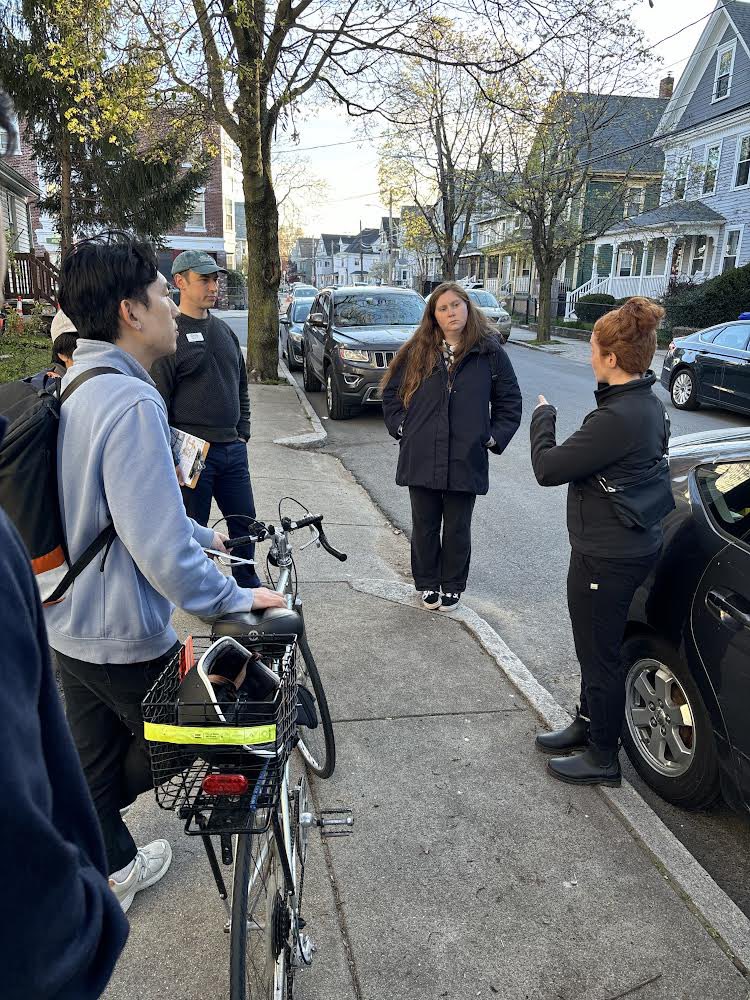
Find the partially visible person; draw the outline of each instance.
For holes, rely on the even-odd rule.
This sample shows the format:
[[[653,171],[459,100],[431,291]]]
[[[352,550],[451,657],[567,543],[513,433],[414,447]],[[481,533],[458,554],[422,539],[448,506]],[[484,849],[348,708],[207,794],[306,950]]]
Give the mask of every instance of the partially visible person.
[[[61,380],[73,363],[73,356],[77,343],[77,332],[70,319],[59,309],[52,321],[50,329],[52,344],[51,366],[26,380],[36,390],[53,387],[59,389],[52,380]]]
[[[137,848],[120,811],[153,785],[149,756],[143,734],[142,699],[180,645],[170,619],[175,605],[206,620],[228,613],[283,606],[283,597],[264,588],[242,589],[207,557],[202,548],[223,549],[224,537],[186,517],[175,473],[165,404],[147,372],[159,358],[175,353],[177,313],[151,247],[120,233],[79,243],[61,264],[60,304],[80,334],[71,367],[62,381],[63,391],[83,374],[91,375],[61,406],[57,459],[60,505],[70,560],[76,560],[110,523],[115,531],[109,546],[78,575],[62,601],[46,608],[48,635],[60,669],[67,715],[104,835],[112,890],[126,910],[137,892],[157,882],[170,866],[171,848],[165,839]]]
[[[412,513],[411,559],[415,588],[422,593],[422,605],[430,610],[452,611],[457,607],[466,588],[471,559],[471,523],[476,497],[489,492],[489,453],[502,454],[519,427],[522,410],[521,395],[510,360],[486,318],[457,283],[449,282],[439,285],[429,298],[421,323],[410,340],[397,353],[383,379],[383,412],[388,431],[400,444],[396,483],[409,488]]]
[[[586,416],[582,427],[563,443],[556,445],[556,409],[541,395],[531,421],[531,457],[536,480],[544,487],[568,483],[567,524],[572,551],[567,582],[568,604],[581,677],[580,707],[572,724],[561,731],[537,735],[536,744],[544,752],[560,755],[547,763],[554,777],[570,783],[620,785],[621,775],[618,754],[625,704],[625,681],[621,649],[630,604],[635,593],[657,562],[662,543],[661,521],[648,513],[657,498],[666,509],[673,504],[668,468],[663,476],[658,475],[668,445],[669,429],[665,408],[652,390],[657,378],[649,369],[657,346],[656,328],[665,310],[647,299],[636,297],[597,320],[591,338],[591,365],[598,384],[595,409]],[[628,483],[634,511],[643,504],[642,524],[627,525],[606,488]]]
[[[175,284],[180,292],[177,351],[155,362],[150,373],[166,404],[170,425],[210,442],[205,466],[194,488],[182,487],[182,493],[187,513],[201,525],[208,525],[213,498],[226,519],[229,537],[247,535],[250,522],[256,515],[249,469],[247,445],[251,432],[250,404],[245,361],[237,337],[228,325],[210,312],[217,302],[219,274],[225,272],[210,255],[201,251],[184,251],[175,258],[172,269]],[[234,565],[232,571],[239,585],[252,588],[260,586],[260,580],[253,566]],[[247,559],[254,558],[254,545],[233,549],[235,555]]]
[[[3,644],[3,682],[0,686],[0,717],[3,721],[3,820],[0,824],[0,852],[6,860],[3,891],[0,895],[0,959],[3,1000],[29,1000],[36,997],[51,1000],[94,1000],[102,995],[128,935],[127,921],[107,882],[108,867],[98,822],[64,716],[51,669],[41,604],[28,557],[16,532],[0,509],[0,632]],[[10,104],[0,92],[0,132],[6,137],[5,150],[11,149],[14,136]],[[0,305],[6,270],[5,234],[0,226]],[[0,442],[7,422],[0,417]]]

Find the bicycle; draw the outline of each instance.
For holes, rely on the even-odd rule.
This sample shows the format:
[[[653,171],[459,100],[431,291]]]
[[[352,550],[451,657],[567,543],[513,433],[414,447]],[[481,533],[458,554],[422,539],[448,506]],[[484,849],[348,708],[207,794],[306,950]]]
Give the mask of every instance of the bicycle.
[[[272,539],[271,553],[280,570],[275,590],[287,596],[287,608],[228,615],[214,623],[210,637],[192,637],[156,682],[143,701],[144,731],[150,746],[156,797],[161,808],[176,810],[185,822],[185,834],[201,836],[218,892],[228,913],[225,929],[230,938],[230,1000],[291,1000],[296,969],[310,966],[314,950],[301,910],[309,830],[317,826],[325,836],[348,835],[354,826],[350,809],[325,809],[316,817],[311,807],[305,773],[292,788],[290,780],[290,756],[297,745],[306,763],[317,773],[332,773],[335,757],[332,727],[325,737],[322,762],[309,748],[309,728],[300,741],[297,671],[298,649],[315,692],[315,705],[327,707],[320,677],[305,640],[290,538],[295,530],[310,527],[318,544],[340,560],[347,557],[328,543],[319,514],[295,521],[282,517],[280,530],[257,521],[252,535],[231,539],[234,546]],[[279,679],[272,701],[242,702],[241,725],[217,723],[216,704],[180,701],[181,684],[188,670],[227,637],[240,643],[250,658],[259,658]],[[222,865],[233,866],[231,903],[212,838],[218,836]]]

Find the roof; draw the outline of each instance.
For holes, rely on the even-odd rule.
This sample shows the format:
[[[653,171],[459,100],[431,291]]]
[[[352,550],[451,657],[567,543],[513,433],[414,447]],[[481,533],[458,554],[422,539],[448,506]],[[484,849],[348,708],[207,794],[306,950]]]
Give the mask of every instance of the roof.
[[[317,243],[317,239],[309,237],[299,237],[295,243],[294,250],[298,250],[301,259],[311,259],[314,257]]]
[[[725,12],[730,18],[734,25],[738,33],[742,38],[749,49],[750,47],[750,3],[737,0],[725,0],[723,5]]]
[[[380,233],[380,229],[362,229],[356,237],[352,237],[349,243],[345,248],[344,252],[348,253],[373,252],[373,244],[378,240]]]
[[[632,218],[627,219],[610,228],[606,233],[621,233],[668,225],[687,223],[703,223],[715,225],[725,224],[726,219],[721,215],[700,201],[672,201],[640,215]]]
[[[626,173],[630,172],[660,174],[663,169],[663,152],[660,148],[649,145],[619,153],[624,148],[651,139],[668,103],[668,99],[622,95],[600,95],[571,92],[560,100],[573,105],[571,132],[588,130],[592,133],[593,157],[592,169],[594,173]],[[581,161],[587,159],[588,153],[583,148],[578,155]]]
[[[329,234],[323,233],[320,237],[324,244],[326,255],[331,256],[338,251],[340,240],[347,244],[355,238],[353,235],[335,234]]]
[[[350,294],[354,293],[361,294],[381,294],[385,291],[395,294],[404,295],[411,295],[415,294],[413,289],[403,287],[386,285],[349,285],[347,286],[338,286],[327,289],[337,294],[343,293]]]
[[[7,188],[17,195],[36,199],[40,197],[40,189],[35,185],[26,177],[10,166],[9,158],[0,162],[0,187]]]

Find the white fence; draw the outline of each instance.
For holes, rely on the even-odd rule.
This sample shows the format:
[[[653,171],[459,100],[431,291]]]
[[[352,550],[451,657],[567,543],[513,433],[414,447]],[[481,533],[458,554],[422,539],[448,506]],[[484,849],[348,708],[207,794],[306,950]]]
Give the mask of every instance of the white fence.
[[[607,293],[618,299],[638,295],[656,299],[661,298],[667,290],[670,276],[662,273],[662,275],[647,275],[626,277],[622,276],[608,276],[601,278],[592,279],[567,294],[565,319],[569,320],[575,317],[575,307],[578,299],[585,295],[596,293]]]

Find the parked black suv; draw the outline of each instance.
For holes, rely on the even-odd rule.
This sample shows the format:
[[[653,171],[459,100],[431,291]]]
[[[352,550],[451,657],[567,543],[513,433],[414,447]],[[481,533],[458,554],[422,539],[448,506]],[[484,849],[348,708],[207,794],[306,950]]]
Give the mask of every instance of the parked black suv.
[[[741,811],[750,812],[750,429],[723,429],[675,438],[671,440],[669,455],[676,509],[666,518],[664,547],[656,569],[634,598],[624,646],[624,659],[627,671],[624,746],[633,763],[646,782],[668,801],[685,808],[705,808],[722,790],[727,801]]]
[[[325,385],[328,414],[332,420],[345,419],[353,415],[363,405],[382,402],[379,385],[385,370],[401,345],[409,339],[421,320],[425,307],[425,300],[413,290],[376,286],[345,286],[321,290],[315,299],[303,328],[303,380],[306,391],[318,391]]]

